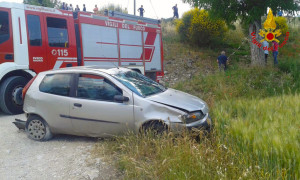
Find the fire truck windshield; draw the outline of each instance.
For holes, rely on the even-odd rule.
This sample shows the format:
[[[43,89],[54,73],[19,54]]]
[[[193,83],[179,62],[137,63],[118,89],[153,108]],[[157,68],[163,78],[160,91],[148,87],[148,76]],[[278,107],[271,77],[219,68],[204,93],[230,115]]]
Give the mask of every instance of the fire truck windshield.
[[[9,38],[9,24],[8,13],[3,11],[0,11],[0,44],[8,40]]]

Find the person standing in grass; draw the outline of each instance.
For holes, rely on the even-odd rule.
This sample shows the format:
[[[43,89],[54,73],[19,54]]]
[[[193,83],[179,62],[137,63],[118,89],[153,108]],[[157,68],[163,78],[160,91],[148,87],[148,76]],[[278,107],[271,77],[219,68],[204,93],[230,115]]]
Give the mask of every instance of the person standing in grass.
[[[177,3],[176,5],[172,7],[173,11],[173,20],[176,16],[177,20],[179,17],[178,13],[178,10]]]
[[[267,65],[267,60],[269,52],[268,53],[269,44],[266,40],[264,41],[263,42],[263,48],[265,56],[265,65]]]
[[[227,61],[229,61],[228,57],[225,55],[225,51],[222,51],[221,54],[217,59],[217,61],[219,65],[219,70],[222,71],[222,68],[225,72],[227,68]]]
[[[274,62],[274,66],[277,66],[278,64],[277,55],[278,57],[278,46],[279,46],[277,42],[275,41],[271,42],[273,43],[273,47],[272,47]]]

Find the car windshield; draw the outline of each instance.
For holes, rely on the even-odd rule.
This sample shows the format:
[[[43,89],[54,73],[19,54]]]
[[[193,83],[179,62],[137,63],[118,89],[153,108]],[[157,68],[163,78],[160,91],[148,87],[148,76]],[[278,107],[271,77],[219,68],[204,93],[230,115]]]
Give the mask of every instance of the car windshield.
[[[120,72],[117,74],[111,75],[135,93],[140,96],[145,97],[163,92],[167,89],[166,88],[160,84],[152,80],[137,72],[133,71],[128,71],[124,72]]]

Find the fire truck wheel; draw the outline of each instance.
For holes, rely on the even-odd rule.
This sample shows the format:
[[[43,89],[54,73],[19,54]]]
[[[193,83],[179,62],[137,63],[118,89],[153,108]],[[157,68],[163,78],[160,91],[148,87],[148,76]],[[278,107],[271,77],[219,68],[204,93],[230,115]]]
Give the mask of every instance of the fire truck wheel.
[[[10,77],[3,81],[3,82],[0,87],[0,107],[4,113],[11,114],[19,114],[23,112],[23,110],[22,89],[24,88],[28,81],[29,80],[25,78],[20,76],[12,76],[14,77]]]

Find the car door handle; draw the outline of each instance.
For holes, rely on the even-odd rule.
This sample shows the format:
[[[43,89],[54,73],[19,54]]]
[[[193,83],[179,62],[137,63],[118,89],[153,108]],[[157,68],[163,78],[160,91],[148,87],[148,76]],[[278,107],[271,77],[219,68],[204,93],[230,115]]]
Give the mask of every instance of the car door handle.
[[[77,107],[82,107],[82,104],[76,103],[74,103],[74,106]]]

